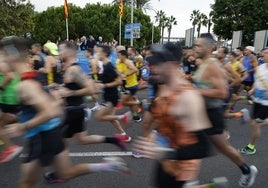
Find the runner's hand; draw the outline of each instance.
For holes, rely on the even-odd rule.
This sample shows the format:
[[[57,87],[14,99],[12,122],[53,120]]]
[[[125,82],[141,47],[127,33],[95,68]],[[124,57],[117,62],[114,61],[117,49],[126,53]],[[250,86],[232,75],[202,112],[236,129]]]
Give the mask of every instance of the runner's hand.
[[[25,132],[24,128],[23,130],[20,123],[16,123],[14,124],[10,124],[5,126],[3,132],[10,137],[18,137],[24,134]]]
[[[135,141],[133,150],[139,153],[146,158],[153,159],[158,159],[156,160],[162,159],[167,151],[168,148],[160,147],[159,146],[156,141],[156,133],[152,133],[149,137],[137,137],[139,138]]]
[[[59,91],[60,96],[64,98],[67,97],[73,96],[73,94],[74,90],[71,90],[67,88],[61,88],[57,91]]]

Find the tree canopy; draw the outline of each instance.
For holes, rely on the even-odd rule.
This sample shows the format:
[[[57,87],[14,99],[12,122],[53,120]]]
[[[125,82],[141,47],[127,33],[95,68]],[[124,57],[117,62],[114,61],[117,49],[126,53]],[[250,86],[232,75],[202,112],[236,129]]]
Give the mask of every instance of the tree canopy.
[[[84,35],[87,36],[92,35],[96,37],[101,35],[105,41],[109,41],[114,38],[114,39],[118,40],[119,34],[119,12],[118,5],[114,4],[105,4],[103,5],[99,3],[93,4],[88,3],[83,9],[74,5],[69,4],[69,33],[70,39],[75,39],[80,37]],[[66,39],[65,19],[63,15],[63,6],[59,7],[51,7],[44,11],[40,13],[36,13],[34,17],[35,29],[33,33],[36,40],[42,43],[49,39],[55,41],[59,36]],[[145,15],[141,10],[135,8],[134,13],[134,23],[137,22],[141,23],[141,35],[140,39],[134,39],[134,46],[143,46],[151,43],[151,36],[152,24],[149,16]],[[131,12],[129,7],[124,7],[124,13],[122,19],[122,44],[129,45],[129,40],[124,40],[124,25],[130,23],[130,12]],[[159,41],[160,37],[160,33],[159,29],[155,28],[155,40]]]
[[[5,36],[15,35],[20,36],[25,35],[25,33],[29,33],[33,31],[34,27],[34,23],[32,18],[34,13],[34,6],[29,2],[25,0],[16,0],[18,1],[12,0],[1,0],[0,13],[0,26],[1,24],[0,31],[0,38],[4,37]]]
[[[268,0],[239,0],[241,1],[233,0],[215,0],[215,3],[211,6],[212,10],[212,20],[214,24],[213,30],[215,34],[224,39],[231,39],[233,31],[243,30],[243,45],[252,45],[253,43],[255,31],[268,29]]]

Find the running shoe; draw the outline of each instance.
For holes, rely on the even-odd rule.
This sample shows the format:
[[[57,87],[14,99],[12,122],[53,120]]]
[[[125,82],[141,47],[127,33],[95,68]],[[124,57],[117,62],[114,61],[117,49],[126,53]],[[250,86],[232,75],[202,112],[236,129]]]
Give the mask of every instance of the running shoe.
[[[115,108],[118,110],[122,109],[123,107],[123,105],[121,101],[119,101],[116,106]]]
[[[91,118],[92,114],[92,110],[89,108],[84,108],[85,117],[84,115],[85,119],[85,122],[88,122]]]
[[[115,134],[115,139],[116,137],[117,141],[115,144],[123,151],[126,151],[126,144],[124,138],[125,140],[124,135],[119,134]]]
[[[130,120],[131,116],[132,116],[130,111],[123,114],[123,116],[124,116],[121,120],[123,124],[129,124],[130,122]]]
[[[242,174],[240,179],[239,181],[239,185],[242,187],[250,187],[254,184],[256,176],[258,172],[257,168],[255,166],[251,165],[250,168],[250,173],[248,174]]]
[[[138,123],[142,121],[142,118],[138,115],[134,116],[133,115],[133,120]]]
[[[96,111],[100,110],[101,106],[100,108],[100,105],[95,105],[92,109],[91,107],[91,111],[95,112]]]
[[[2,151],[2,152],[0,156],[0,163],[8,162],[15,158],[15,157],[23,151],[23,147],[15,145],[16,146],[12,146]]]
[[[251,119],[250,114],[248,110],[248,109],[245,108],[239,111],[242,112],[243,116],[242,117],[242,122],[243,124],[246,123],[250,122]]]
[[[247,146],[245,146],[245,147],[238,150],[241,154],[250,155],[252,155],[256,153],[256,148],[252,149],[251,149]]]
[[[120,172],[126,174],[128,174],[129,176],[130,172],[129,168],[128,168],[126,163],[122,158],[118,157],[106,157],[102,159],[105,161],[103,162],[109,163],[112,167],[115,172]]]
[[[132,154],[133,157],[136,158],[143,158],[144,156],[139,152],[133,151]]]
[[[115,134],[115,137],[119,138],[120,136],[120,139],[124,141],[125,142],[130,142],[132,138],[128,135],[126,133],[125,135],[121,134]]]
[[[58,183],[63,183],[67,181],[65,179],[61,179],[57,177],[56,176],[54,173],[55,172],[45,172],[43,176],[47,183],[51,184]]]

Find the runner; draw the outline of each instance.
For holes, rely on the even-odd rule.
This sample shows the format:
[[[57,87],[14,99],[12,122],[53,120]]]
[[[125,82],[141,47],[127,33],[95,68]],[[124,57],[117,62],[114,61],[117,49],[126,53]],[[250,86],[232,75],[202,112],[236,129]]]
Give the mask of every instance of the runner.
[[[137,122],[141,122],[141,118],[138,113],[138,105],[142,103],[135,97],[135,95],[138,89],[138,84],[136,72],[137,74],[138,70],[134,65],[128,58],[128,56],[127,51],[123,50],[122,50],[118,52],[118,57],[120,61],[118,62],[117,66],[117,70],[122,78],[126,81],[124,94],[121,98],[122,100],[122,104],[129,107],[131,111],[133,116],[133,120]]]
[[[37,80],[44,86],[46,86],[48,84],[47,81],[47,74],[43,72],[44,66],[45,68],[45,63],[46,55],[42,52],[42,48],[41,44],[37,43],[36,43],[32,45],[31,50],[34,55],[32,56],[33,66],[34,70],[37,71]]]
[[[19,83],[19,79],[18,75],[11,70],[9,65],[5,62],[4,63],[5,59],[1,54],[0,61],[0,107],[1,111],[0,120],[0,139],[2,140],[5,147],[6,148],[2,150],[0,157],[0,163],[7,162],[11,161],[15,157],[22,152],[23,148],[13,143],[9,137],[5,134],[3,133],[3,129],[6,124],[8,124],[16,122],[18,118],[17,119],[17,114],[20,110],[19,106],[19,102],[17,98],[17,87]]]
[[[239,150],[241,152],[239,153],[250,155],[255,154],[256,152],[255,144],[257,139],[260,138],[261,134],[261,126],[262,126],[267,124],[268,110],[268,100],[267,96],[268,90],[268,58],[268,48],[266,47],[261,51],[263,56],[263,59],[265,63],[257,67],[257,69],[255,73],[255,80],[254,85],[252,89],[248,94],[253,95],[254,102],[253,111],[253,119],[251,123],[251,134],[249,144],[243,148]]]
[[[242,85],[242,89],[245,89],[247,92],[252,89],[251,88],[253,84],[254,80],[254,73],[256,69],[257,65],[258,67],[258,62],[256,57],[253,53],[255,49],[255,48],[251,46],[247,46],[244,50],[243,62],[243,66],[244,66],[248,74],[248,77],[243,81]],[[252,104],[252,100],[248,94],[248,104]]]
[[[19,187],[24,188],[32,188],[36,187],[44,168],[45,167],[53,164],[58,173],[58,176],[65,179],[73,178],[85,174],[104,171],[123,172],[127,172],[128,170],[125,163],[119,158],[107,158],[104,162],[95,164],[85,163],[72,166],[70,160],[68,150],[64,150],[64,145],[60,131],[58,127],[60,121],[61,109],[56,98],[44,91],[39,82],[36,81],[35,74],[28,66],[26,63],[28,54],[27,53],[29,43],[25,38],[15,37],[14,36],[2,39],[0,43],[0,48],[5,50],[7,61],[17,73],[21,75],[21,81],[18,87],[18,93],[20,101],[22,105],[22,111],[20,119],[20,123],[11,124],[5,127],[5,133],[12,137],[24,135],[28,142],[28,154],[24,162],[21,166],[21,171],[19,183]]]
[[[95,58],[93,53],[93,49],[89,48],[86,51],[86,55],[88,59],[90,66],[90,74],[89,72],[90,78],[91,78],[96,82],[100,81],[99,80],[98,76],[99,68],[97,63],[97,59]],[[95,95],[91,95],[92,99],[92,100],[95,104],[96,105],[92,108],[91,109],[92,111],[96,111],[100,109],[100,104],[99,106],[98,98],[97,94],[93,94]]]
[[[223,69],[225,78],[227,82],[226,83],[227,88],[229,92],[228,96],[227,97],[224,101],[223,105],[224,115],[225,118],[242,118],[243,122],[247,122],[250,120],[249,113],[248,109],[245,108],[236,113],[232,112],[229,111],[229,103],[231,100],[234,94],[237,93],[238,90],[242,80],[241,81],[240,74],[233,70],[233,69],[227,58],[228,50],[226,47],[221,47],[217,50],[217,54],[216,56],[220,63],[220,67]]]
[[[255,166],[248,166],[242,157],[235,148],[234,149],[226,139],[223,133],[224,127],[224,121],[222,107],[222,100],[226,98],[228,94],[226,87],[226,80],[217,60],[213,58],[210,58],[211,54],[216,43],[211,34],[207,33],[208,34],[202,34],[200,38],[196,39],[194,43],[194,51],[196,58],[200,58],[202,62],[199,66],[194,78],[195,84],[199,91],[203,96],[205,100],[206,108],[208,116],[213,127],[209,129],[206,132],[209,137],[211,141],[219,151],[225,155],[237,165],[242,171],[242,175],[239,181],[239,185],[242,187],[248,187],[252,186],[256,178],[257,170]]]
[[[122,137],[107,137],[99,135],[88,135],[87,131],[84,128],[84,120],[86,117],[86,113],[85,107],[83,104],[83,97],[91,94],[94,89],[92,80],[88,79],[85,74],[82,73],[82,71],[76,62],[76,47],[71,43],[67,42],[59,45],[59,53],[60,57],[64,62],[66,66],[64,77],[64,86],[58,90],[62,98],[64,98],[66,103],[65,112],[65,119],[63,123],[63,136],[65,139],[66,149],[68,152],[68,144],[70,139],[74,137],[80,145],[81,144],[108,143],[115,144],[123,150],[125,150],[125,145]],[[56,182],[61,181],[55,174],[54,172],[49,172],[45,174],[45,179],[49,182],[53,183]]]
[[[44,46],[44,51],[47,55],[45,60],[45,64],[44,68],[39,69],[40,72],[47,74],[47,81],[48,85],[54,84],[54,83],[58,84],[62,84],[63,79],[62,76],[62,66],[61,62],[59,58],[58,47],[55,43],[49,42],[47,42]]]
[[[130,117],[128,112],[123,115],[115,115],[115,108],[117,105],[119,100],[119,96],[117,87],[122,84],[122,80],[109,60],[110,52],[111,51],[109,46],[101,46],[100,48],[99,55],[100,61],[102,61],[104,65],[104,67],[102,79],[102,83],[97,85],[100,89],[104,89],[103,92],[103,99],[104,101],[101,108],[97,113],[96,111],[96,119],[99,121],[110,121],[114,126],[120,134],[115,135],[118,137],[121,137],[124,141],[129,142],[132,138],[126,134],[126,133],[121,126],[118,120],[122,120],[124,123],[128,123]]]
[[[182,55],[182,48],[171,43],[165,44],[152,47],[153,56],[148,58],[150,65],[150,76],[153,82],[159,85],[158,94],[153,103],[151,110],[152,115],[157,126],[158,133],[153,133],[148,137],[139,137],[134,146],[134,150],[140,153],[145,157],[155,159],[159,159],[156,172],[156,186],[160,188],[182,188],[187,181],[195,180],[199,172],[200,163],[200,159],[207,156],[209,152],[208,142],[202,130],[209,128],[210,124],[206,115],[204,103],[201,95],[196,92],[189,82],[184,79],[183,71],[178,69]],[[161,143],[156,142],[162,139]]]

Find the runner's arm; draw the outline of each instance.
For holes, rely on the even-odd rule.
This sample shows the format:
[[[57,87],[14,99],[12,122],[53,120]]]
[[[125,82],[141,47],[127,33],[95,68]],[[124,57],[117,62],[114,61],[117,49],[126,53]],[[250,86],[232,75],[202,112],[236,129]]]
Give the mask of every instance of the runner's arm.
[[[71,94],[71,96],[85,96],[94,93],[96,93],[96,88],[95,90],[93,82],[92,80],[87,78],[85,74],[83,74],[79,67],[73,66],[75,67],[70,67],[66,72],[64,76],[64,81],[65,83],[74,82],[81,86],[83,88],[78,90],[73,90]]]
[[[37,113],[33,118],[26,122],[21,125],[27,130],[37,126],[53,118],[58,117],[62,114],[62,112],[57,102],[52,99],[53,98],[49,96],[49,94],[45,92],[39,84],[34,81],[30,80],[29,81],[25,81],[19,85],[19,97],[21,102],[26,105],[32,106],[37,112]]]
[[[215,62],[216,63],[211,63],[210,66],[207,67],[206,74],[207,72],[206,78],[208,82],[212,85],[212,88],[210,89],[198,89],[202,96],[207,97],[219,99],[224,99],[227,97],[228,93],[226,88],[226,84],[227,82],[224,77],[223,72],[217,63]]]

